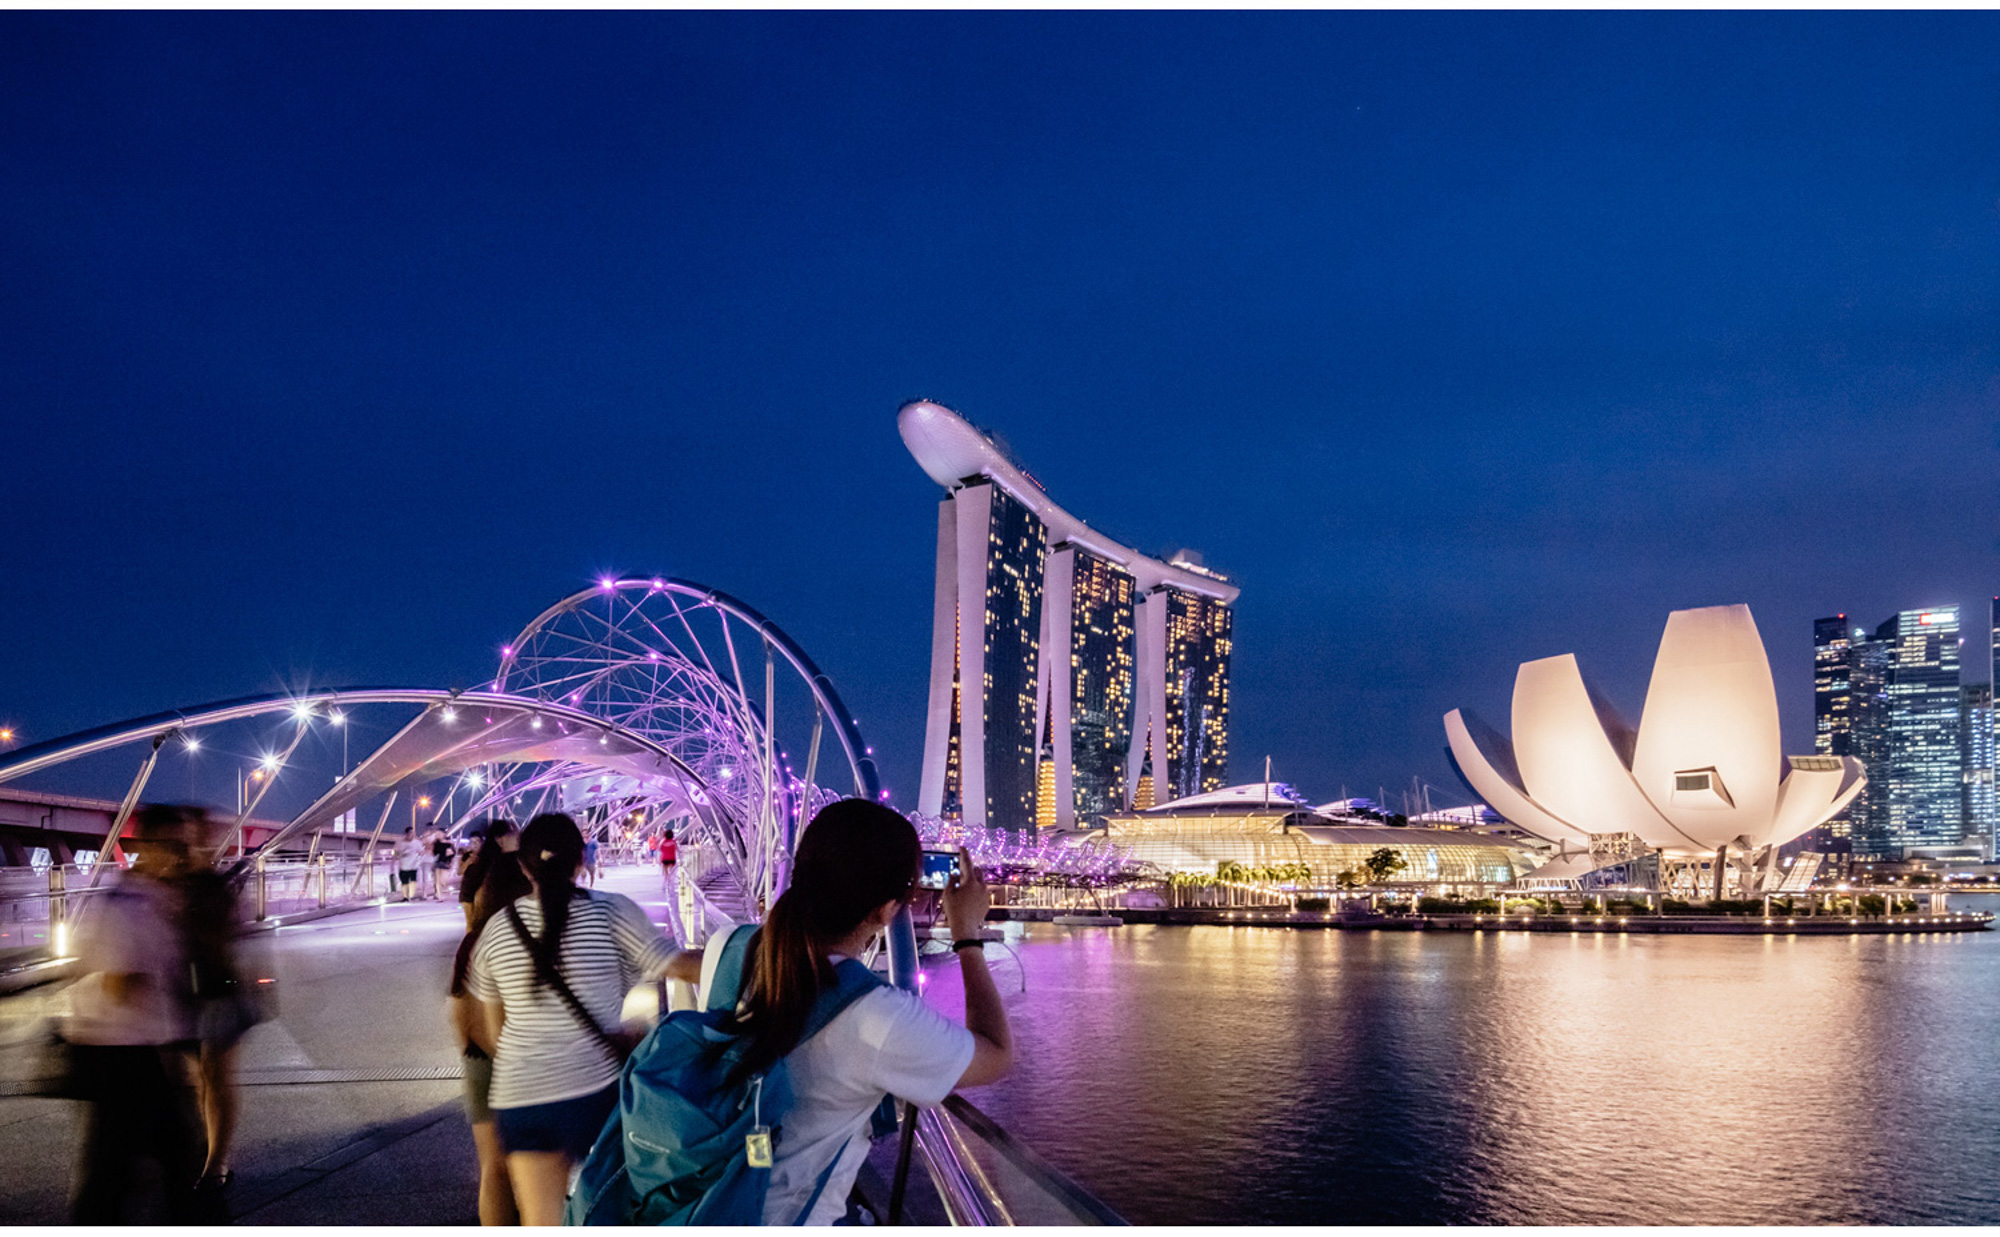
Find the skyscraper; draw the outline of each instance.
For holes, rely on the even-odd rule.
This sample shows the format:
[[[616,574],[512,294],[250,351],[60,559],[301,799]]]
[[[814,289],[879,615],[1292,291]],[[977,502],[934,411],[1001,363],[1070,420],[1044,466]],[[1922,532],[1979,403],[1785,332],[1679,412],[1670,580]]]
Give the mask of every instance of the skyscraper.
[[[1161,562],[1104,536],[1057,505],[992,439],[943,406],[920,400],[899,411],[899,430],[917,462],[948,491],[940,506],[931,677],[919,811],[1005,828],[1075,827],[1132,804],[1146,778],[1159,799],[1224,784],[1228,765],[1228,680],[1236,587],[1187,550]]]
[[[954,490],[940,505],[932,703],[928,740],[943,740],[935,787],[929,760],[921,790],[927,800],[936,793],[936,812],[1023,829],[1034,820],[1038,737],[1036,702],[1048,530],[1031,509],[1007,490],[983,478]],[[948,672],[948,709],[940,707],[944,672]]]
[[[1890,770],[1889,647],[1886,642],[1870,638],[1865,630],[1856,626],[1850,635],[1848,672],[1849,690],[1849,754],[1860,760],[1869,780],[1845,812],[1855,855],[1867,857],[1885,856],[1894,852],[1889,840],[1888,807]]]
[[[1888,840],[1895,848],[1957,844],[1962,829],[1959,717],[1959,613],[1956,605],[1902,612],[1878,628],[1876,640],[1889,642],[1889,761]]]
[[[1136,661],[1135,650],[1136,585],[1130,572],[1100,555],[1067,543],[1050,555],[1044,647],[1052,651],[1045,685],[1051,769],[1045,782],[1051,797],[1044,817],[1050,825],[1068,826],[1126,808],[1125,773],[1132,740]],[[1055,659],[1067,651],[1067,667]]]
[[[1164,767],[1175,798],[1220,789],[1226,781],[1229,660],[1232,649],[1232,615],[1229,607],[1209,598],[1165,588],[1148,599],[1148,607],[1164,605],[1165,638],[1164,713],[1164,762],[1155,754],[1155,768]]]
[[[1843,614],[1816,620],[1814,626],[1814,657],[1815,753],[1822,755],[1840,756],[1851,754],[1852,690],[1850,679],[1850,638],[1846,618]],[[1845,838],[1850,834],[1853,804],[1820,827],[1827,837]]]
[[[1972,792],[1968,768],[1959,673],[1959,625],[1956,605],[1903,611],[1879,625],[1871,636],[1863,627],[1846,628],[1843,616],[1814,622],[1815,746],[1822,755],[1854,755],[1867,771],[1868,783],[1843,815],[1827,824],[1828,837],[1851,836],[1856,857],[1894,858],[1911,848],[1957,844],[1966,828]],[[1990,703],[1980,709],[1979,722],[1991,736]]]
[[[1991,684],[1962,684],[1960,691],[1960,719],[1962,778],[1962,837],[1967,841],[1977,840],[1986,854],[1991,854],[1996,814],[1995,773],[1995,740]]]

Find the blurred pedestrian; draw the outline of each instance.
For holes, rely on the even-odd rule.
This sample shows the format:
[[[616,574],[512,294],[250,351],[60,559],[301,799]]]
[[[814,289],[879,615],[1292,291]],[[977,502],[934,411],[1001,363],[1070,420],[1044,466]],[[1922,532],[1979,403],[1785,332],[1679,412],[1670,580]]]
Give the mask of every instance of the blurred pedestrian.
[[[266,1017],[240,965],[238,944],[243,922],[238,886],[232,878],[214,866],[213,856],[219,832],[204,812],[193,812],[188,821],[195,857],[177,881],[185,901],[185,931],[197,1048],[193,1058],[207,1149],[200,1182],[203,1187],[227,1186],[233,1175],[229,1165],[239,1106],[236,1085],[236,1048],[246,1031]]]
[[[448,833],[443,830],[435,830],[431,839],[434,896],[436,900],[443,900],[457,854],[454,844]]]
[[[468,871],[468,884],[474,869],[481,873],[473,901],[467,904],[468,929],[455,957],[448,999],[448,1013],[462,1054],[466,1111],[474,1140],[479,1166],[478,1210],[482,1225],[518,1225],[519,1215],[494,1114],[489,1104],[495,1042],[484,1005],[468,991],[466,981],[473,950],[492,915],[532,890],[510,851],[501,850],[496,842],[491,853]]]
[[[419,838],[413,824],[394,848],[399,882],[404,903],[415,900],[418,884],[420,864],[428,852]]]
[[[440,832],[434,825],[417,838],[417,897],[421,900],[435,900],[437,896],[437,879],[435,849],[434,844]]]
[[[71,1217],[74,1224],[122,1224],[142,1191],[157,1190],[169,1223],[220,1223],[226,1220],[217,1191],[197,1189],[203,1165],[202,1139],[185,1058],[195,1042],[184,897],[177,885],[190,865],[189,812],[175,806],[149,805],[138,813],[127,845],[136,858],[80,919],[76,943],[78,966],[85,974],[71,989],[72,1012],[62,1033],[71,1046],[74,1092],[87,1103]],[[144,1172],[147,1161],[157,1164],[157,1176]]]
[[[662,834],[659,842],[658,859],[662,871],[663,883],[663,891],[670,892],[677,858],[677,845],[673,831],[667,828]]]
[[[583,850],[583,874],[585,883],[592,887],[596,884],[599,874],[598,864],[599,844],[594,836],[585,839]]]
[[[658,978],[676,953],[672,944],[629,897],[577,889],[575,882],[583,863],[583,838],[574,821],[564,814],[537,816],[521,834],[518,856],[535,892],[495,911],[499,917],[474,947],[467,979],[468,992],[485,1004],[495,1046],[490,1102],[507,1155],[507,1168],[524,1224],[558,1224],[572,1167],[581,1161],[617,1101],[619,1072],[629,1045],[617,1034],[625,995],[637,984]]]
[[[469,929],[473,921],[476,897],[491,866],[502,856],[511,857],[518,842],[513,821],[503,818],[493,818],[482,828],[475,828],[476,849],[464,860],[458,895]]]

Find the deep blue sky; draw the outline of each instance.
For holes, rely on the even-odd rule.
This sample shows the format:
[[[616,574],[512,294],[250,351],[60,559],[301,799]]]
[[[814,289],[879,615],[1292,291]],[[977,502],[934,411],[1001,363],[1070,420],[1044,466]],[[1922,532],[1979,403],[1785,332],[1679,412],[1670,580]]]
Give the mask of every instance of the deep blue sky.
[[[1674,607],[1749,602],[1776,667],[1789,750],[1810,750],[1810,619],[1962,600],[1982,641],[1985,599],[2000,591],[2000,19],[1991,14],[557,15],[0,14],[0,521],[0,713],[32,740],[160,708],[302,683],[474,684],[526,619],[603,570],[680,574],[738,593],[784,624],[841,684],[898,790],[913,789],[921,742],[937,492],[899,444],[894,409],[925,394],[999,431],[1063,504],[1144,549],[1192,545],[1241,581],[1232,741],[1238,781],[1275,769],[1319,797],[1424,779],[1450,788],[1439,715],[1466,703],[1503,722],[1517,662],[1569,650],[1636,717],[1661,623]]]

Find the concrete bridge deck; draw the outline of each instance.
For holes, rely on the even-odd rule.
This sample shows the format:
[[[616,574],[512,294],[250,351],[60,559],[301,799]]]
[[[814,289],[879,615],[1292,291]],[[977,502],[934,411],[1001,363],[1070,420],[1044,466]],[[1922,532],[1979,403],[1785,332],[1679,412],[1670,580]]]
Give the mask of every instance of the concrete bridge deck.
[[[449,966],[464,926],[457,902],[420,902],[371,908],[257,935],[251,953],[257,977],[277,980],[278,1017],[250,1031],[241,1048],[242,1107],[227,1206],[238,1222],[261,1224],[476,1224],[476,1160],[461,1109],[458,1058],[443,1016]],[[32,1074],[31,1040],[59,992],[38,988],[0,998],[0,1162],[8,1166],[0,1193],[0,1224],[65,1223],[81,1105],[23,1093]],[[602,887],[632,896],[664,925],[666,907],[657,870],[628,868],[608,873]]]

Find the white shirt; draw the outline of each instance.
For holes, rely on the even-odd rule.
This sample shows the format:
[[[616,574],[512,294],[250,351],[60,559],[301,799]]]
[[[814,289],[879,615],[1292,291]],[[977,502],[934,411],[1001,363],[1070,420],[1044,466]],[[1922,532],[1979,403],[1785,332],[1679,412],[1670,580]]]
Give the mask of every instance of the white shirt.
[[[71,1013],[62,1033],[74,1042],[95,1045],[160,1045],[194,1038],[187,990],[187,961],[180,929],[181,899],[172,889],[135,871],[118,873],[115,885],[97,898],[78,924],[76,947],[79,968],[89,972],[70,989]],[[103,984],[107,973],[143,976],[127,1001],[113,1000]]]
[[[818,1034],[799,1045],[785,1058],[795,1103],[781,1121],[763,1219],[765,1225],[796,1224],[820,1176],[838,1154],[839,1161],[805,1223],[828,1226],[844,1215],[847,1197],[868,1153],[867,1124],[884,1094],[929,1107],[947,1098],[972,1060],[976,1043],[970,1030],[936,1012],[914,993],[886,986],[859,998]],[[703,957],[705,990],[727,933],[711,938]]]

